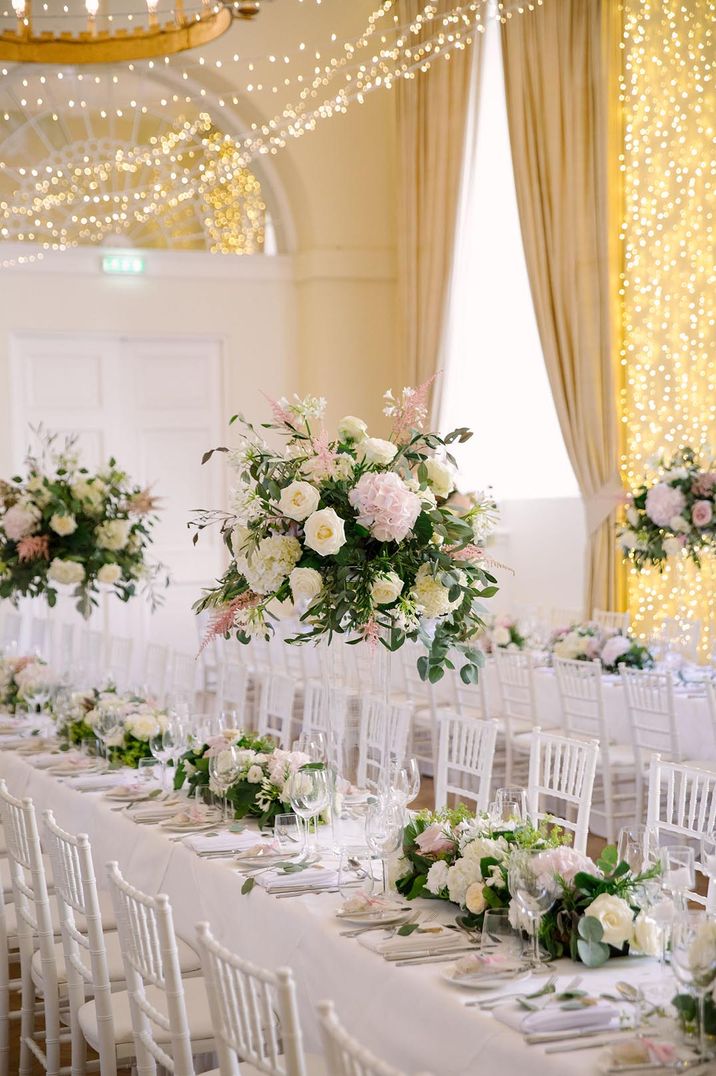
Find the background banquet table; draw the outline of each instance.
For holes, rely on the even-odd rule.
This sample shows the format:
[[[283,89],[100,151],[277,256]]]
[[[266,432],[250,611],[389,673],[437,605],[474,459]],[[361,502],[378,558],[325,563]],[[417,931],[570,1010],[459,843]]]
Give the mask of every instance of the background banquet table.
[[[542,1045],[526,1046],[520,1036],[493,1017],[463,1005],[471,996],[442,980],[443,964],[396,968],[353,940],[341,937],[334,913],[342,898],[337,894],[313,894],[280,900],[256,886],[248,896],[240,893],[243,878],[224,861],[206,861],[153,827],[137,826],[98,794],[81,793],[9,751],[0,749],[0,773],[15,796],[31,796],[39,812],[51,807],[59,823],[71,832],[87,832],[92,843],[98,880],[104,888],[104,864],[116,859],[126,877],[144,891],[170,894],[178,933],[191,942],[196,923],[206,919],[224,944],[256,963],[273,968],[289,965],[297,975],[302,1020],[309,1049],[318,1047],[313,1010],[318,999],[333,998],[349,1029],[404,1072],[430,1071],[435,1076],[477,1076],[498,1071],[514,1073],[530,1070],[532,1075],[597,1072],[597,1050],[548,1055]],[[632,982],[654,973],[653,961],[634,958],[614,962],[595,972],[563,961],[558,967],[565,980],[580,972],[589,979],[584,985],[596,993],[628,974]],[[449,920],[450,909],[441,905],[438,910]]]

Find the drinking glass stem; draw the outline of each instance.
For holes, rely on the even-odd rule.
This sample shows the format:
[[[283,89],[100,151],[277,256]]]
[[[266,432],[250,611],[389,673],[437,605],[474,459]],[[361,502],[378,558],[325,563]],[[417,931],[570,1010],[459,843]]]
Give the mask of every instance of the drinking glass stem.
[[[707,1043],[705,1026],[706,998],[706,993],[702,989],[698,994],[699,1016],[699,1052],[702,1058],[707,1056]]]
[[[539,917],[534,919],[533,938],[533,962],[535,967],[539,967],[541,960],[539,940],[539,929],[540,921]]]
[[[381,857],[382,877],[382,892],[385,897],[388,893],[388,880],[387,861],[385,857]]]

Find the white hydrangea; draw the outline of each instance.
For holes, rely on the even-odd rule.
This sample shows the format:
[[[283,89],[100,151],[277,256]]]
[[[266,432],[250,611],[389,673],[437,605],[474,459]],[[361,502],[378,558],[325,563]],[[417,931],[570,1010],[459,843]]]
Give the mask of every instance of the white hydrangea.
[[[247,580],[252,590],[258,594],[267,594],[273,592],[290,573],[300,558],[302,551],[300,542],[296,538],[286,535],[272,535],[261,540],[256,547],[248,556],[244,555],[237,557],[237,566]]]
[[[454,602],[449,601],[449,589],[433,576],[430,565],[425,563],[419,567],[412,592],[412,596],[419,611],[430,620],[447,615],[462,601],[462,595]]]
[[[55,582],[60,584],[71,585],[81,583],[85,577],[85,570],[82,564],[72,561],[62,559],[57,557],[52,560],[48,570],[48,578]]]
[[[447,864],[444,860],[437,860],[430,868],[428,872],[425,884],[425,888],[431,893],[437,896],[448,884],[449,868]]]
[[[99,514],[103,505],[105,490],[105,484],[101,479],[97,478],[90,481],[85,478],[80,478],[70,485],[71,491],[73,496],[78,500],[82,502],[86,511],[91,514]]]
[[[101,548],[113,551],[119,551],[125,548],[128,540],[131,524],[130,520],[124,519],[115,519],[105,521],[98,526],[96,530],[97,545]]]

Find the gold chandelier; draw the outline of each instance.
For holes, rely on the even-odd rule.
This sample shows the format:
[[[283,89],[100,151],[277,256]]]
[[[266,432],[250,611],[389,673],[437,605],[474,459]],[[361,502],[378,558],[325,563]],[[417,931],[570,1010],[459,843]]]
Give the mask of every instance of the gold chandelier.
[[[42,15],[33,22],[32,0],[11,0],[17,21],[16,26],[9,28],[0,26],[0,60],[22,63],[67,65],[117,63],[168,56],[208,44],[223,35],[229,28],[235,18],[251,18],[259,12],[260,0],[201,0],[198,7],[191,7],[192,0],[173,0],[173,7],[165,13],[159,11],[159,0],[146,0],[146,10],[131,12],[123,25],[117,25],[117,19],[109,12],[100,29],[100,0],[84,0],[83,29],[73,32],[65,29],[37,30],[35,24],[48,16]],[[62,25],[63,17],[54,17],[52,26]]]

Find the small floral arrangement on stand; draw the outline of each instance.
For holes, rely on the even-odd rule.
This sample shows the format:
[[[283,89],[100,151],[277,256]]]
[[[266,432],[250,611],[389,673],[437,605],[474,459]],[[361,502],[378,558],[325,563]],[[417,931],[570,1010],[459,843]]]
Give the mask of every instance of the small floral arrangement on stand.
[[[430,381],[417,389],[404,389],[399,400],[386,393],[385,414],[393,420],[389,441],[370,435],[365,422],[351,415],[343,418],[332,437],[321,425],[326,401],[310,397],[272,402],[273,420],[262,426],[285,443],[278,451],[268,445],[260,431],[238,415],[243,430],[240,445],[229,454],[237,479],[231,514],[204,512],[196,518],[197,533],[218,520],[233,560],[223,578],[195,604],[196,611],[214,610],[210,635],[235,633],[240,642],[271,634],[275,619],[300,618],[302,630],[286,642],[299,643],[345,634],[353,641],[381,642],[393,652],[408,639],[422,641],[427,651],[417,659],[420,676],[434,683],[454,666],[450,658],[460,654],[462,680],[475,683],[484,656],[475,643],[486,611],[481,603],[498,589],[481,546],[495,516],[492,498],[456,512],[448,504],[455,487],[455,462],[448,447],[472,436],[467,429],[457,429],[443,437],[423,431]]]
[[[31,708],[39,702],[47,702],[59,683],[59,678],[46,662],[36,657],[28,657],[12,658],[0,656],[0,711],[11,713],[22,707]]]
[[[237,776],[226,792],[226,798],[237,819],[250,815],[258,818],[261,826],[271,826],[277,814],[292,812],[285,791],[289,778],[310,762],[307,754],[278,749],[271,739],[236,730],[227,730],[197,749],[187,752],[180,760],[175,777],[174,788],[179,790],[186,784],[192,796],[198,789],[224,796],[224,790],[213,786],[210,770],[210,759],[216,758],[221,762],[222,755],[227,755],[231,747],[236,749],[236,759],[239,769]]]
[[[520,628],[519,621],[510,615],[504,614],[493,618],[488,623],[484,640],[484,648],[487,653],[491,653],[496,648],[512,650],[523,650],[528,646],[529,642],[527,635]]]
[[[595,622],[569,626],[552,634],[548,646],[550,653],[560,658],[589,661],[599,659],[604,670],[611,673],[617,672],[620,665],[640,669],[652,668],[655,660],[648,648],[629,635],[618,631],[601,629]]]
[[[105,717],[110,731],[103,739],[110,763],[137,768],[140,760],[151,757],[149,741],[168,726],[167,713],[153,701],[130,693],[122,694],[110,688],[102,690],[94,689],[90,691],[72,693],[56,714],[58,736],[70,746],[85,746],[95,750],[101,729],[97,727]]]
[[[661,572],[669,558],[684,554],[700,568],[702,555],[716,549],[716,461],[704,466],[692,447],[685,447],[669,459],[662,457],[652,463],[657,475],[657,481],[645,482],[630,495],[625,524],[619,529],[618,537],[624,557],[639,571],[648,566],[655,566]]]
[[[163,566],[149,562],[147,555],[158,504],[149,490],[134,485],[112,458],[105,468],[93,474],[80,464],[75,437],[67,438],[62,449],[56,446],[56,436],[39,431],[40,453],[28,453],[25,462],[26,474],[0,484],[0,597],[16,602],[23,596],[44,596],[50,608],[56,604],[59,586],[73,586],[77,610],[86,618],[97,604],[101,584],[125,603],[141,589],[156,606],[158,582],[169,583]]]
[[[404,830],[402,859],[395,869],[397,891],[409,900],[421,897],[446,900],[462,909],[461,923],[469,927],[480,927],[487,908],[508,908],[513,927],[529,933],[532,926],[523,916],[509,889],[510,857],[520,851],[534,851],[533,870],[544,873],[560,892],[552,908],[541,919],[539,936],[542,944],[552,958],[567,956],[591,966],[599,966],[612,956],[628,954],[630,945],[652,956],[658,952],[659,936],[657,925],[639,908],[639,890],[658,873],[658,867],[635,876],[626,863],[618,863],[616,849],[608,846],[597,863],[566,845],[566,832],[545,822],[536,828],[528,823],[494,823],[488,815],[472,816],[464,806],[435,813],[424,811],[416,815]]]

